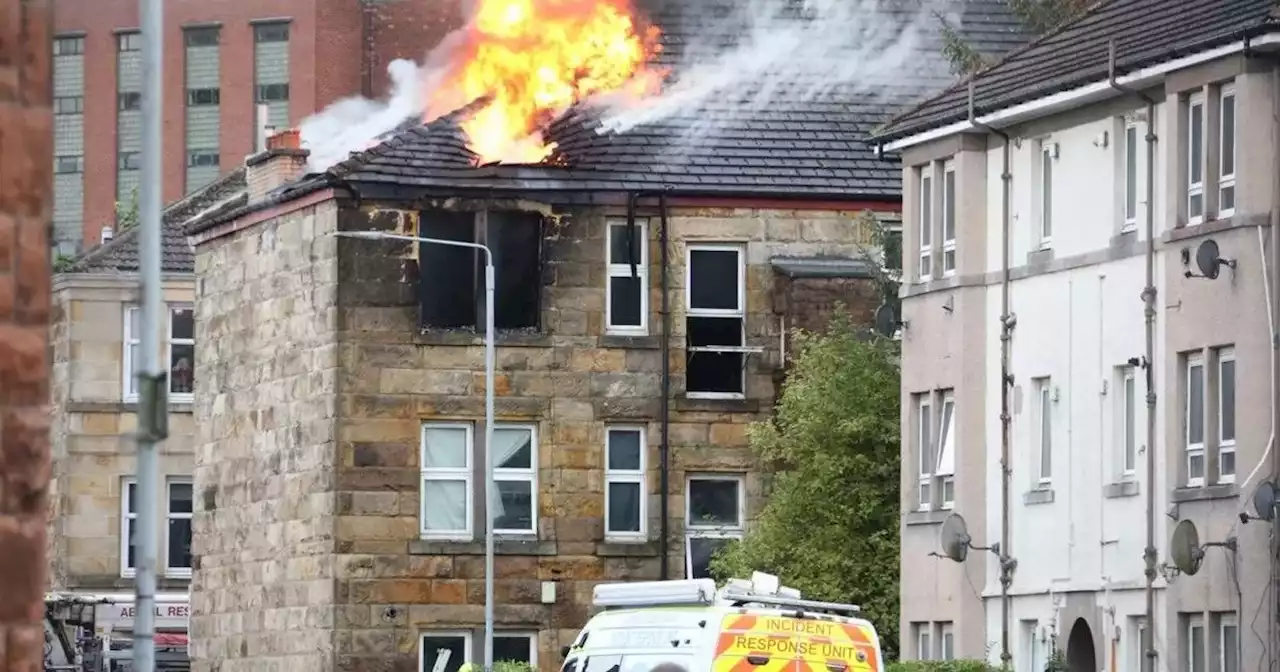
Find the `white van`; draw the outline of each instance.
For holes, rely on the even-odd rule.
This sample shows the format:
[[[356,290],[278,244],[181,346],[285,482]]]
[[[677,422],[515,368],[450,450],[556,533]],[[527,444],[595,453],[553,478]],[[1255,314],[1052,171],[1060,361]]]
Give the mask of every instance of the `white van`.
[[[718,592],[712,579],[681,580],[602,584],[594,588],[593,605],[604,610],[592,617],[567,650],[561,672],[649,672],[662,664],[674,664],[690,672],[883,672],[883,659],[877,632],[871,622],[858,617],[858,606],[802,600],[798,591],[780,586],[776,577],[757,572],[750,581],[735,579]]]

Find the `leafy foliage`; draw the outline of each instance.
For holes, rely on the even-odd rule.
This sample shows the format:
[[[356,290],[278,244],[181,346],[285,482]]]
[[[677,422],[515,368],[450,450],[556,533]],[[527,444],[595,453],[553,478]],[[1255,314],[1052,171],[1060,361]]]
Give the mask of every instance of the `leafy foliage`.
[[[868,337],[840,309],[825,334],[795,333],[796,354],[773,421],[753,424],[748,435],[753,448],[776,472],[767,504],[743,541],[731,546],[713,560],[712,569],[716,577],[749,576],[752,570],[771,572],[812,599],[857,603],[878,628],[888,658],[896,653],[899,598],[899,368],[895,341]]]
[[[1025,26],[1037,34],[1041,34],[1053,30],[1074,19],[1084,12],[1094,0],[1005,0],[1009,7]]]
[[[999,669],[982,660],[947,660],[943,661],[898,661],[887,663],[886,672],[995,672]]]
[[[52,265],[52,269],[54,273],[60,273],[69,272],[74,266],[75,262],[75,258],[59,252],[54,259]]]
[[[125,231],[137,225],[139,218],[139,206],[138,189],[136,186],[131,192],[130,199],[126,202],[121,201],[116,203],[116,224],[119,232]]]
[[[952,75],[966,75],[971,74],[989,65],[988,60],[961,36],[958,31],[939,14],[938,18],[941,23],[942,54],[949,64]]]
[[[526,662],[510,660],[511,661],[494,661],[490,672],[537,672],[536,668]]]

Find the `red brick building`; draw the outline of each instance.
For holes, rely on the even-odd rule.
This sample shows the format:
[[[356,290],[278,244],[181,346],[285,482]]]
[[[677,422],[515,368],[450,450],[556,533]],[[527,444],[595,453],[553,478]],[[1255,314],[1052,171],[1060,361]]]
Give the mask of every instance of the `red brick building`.
[[[240,165],[253,150],[256,104],[267,104],[272,126],[294,125],[323,106],[353,94],[382,95],[387,85],[386,64],[399,57],[421,58],[459,19],[460,0],[170,0],[164,3],[164,202],[170,202]],[[134,197],[140,165],[141,44],[137,0],[56,0],[53,50],[55,135],[53,164],[55,184],[53,246],[68,256],[101,242],[104,227],[116,227],[117,205],[128,211]]]

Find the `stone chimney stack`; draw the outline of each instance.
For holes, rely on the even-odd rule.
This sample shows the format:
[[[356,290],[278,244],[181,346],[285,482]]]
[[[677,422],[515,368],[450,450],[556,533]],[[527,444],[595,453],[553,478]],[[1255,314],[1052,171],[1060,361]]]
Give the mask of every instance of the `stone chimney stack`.
[[[300,132],[296,129],[290,129],[267,137],[265,150],[246,159],[246,180],[250,204],[260,202],[272,191],[281,186],[297,180],[305,174],[309,151],[300,147]]]

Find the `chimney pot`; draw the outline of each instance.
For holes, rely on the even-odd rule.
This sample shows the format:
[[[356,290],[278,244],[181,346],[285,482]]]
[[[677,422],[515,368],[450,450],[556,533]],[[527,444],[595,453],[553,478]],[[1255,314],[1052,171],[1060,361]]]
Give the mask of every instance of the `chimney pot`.
[[[289,129],[269,136],[266,140],[266,150],[246,158],[246,178],[250,203],[257,203],[265,200],[268,194],[280,187],[297,180],[305,174],[309,151],[301,148],[300,133],[297,129]]]
[[[267,141],[267,150],[290,149],[296,150],[301,149],[300,136],[300,132],[296,129],[289,129],[270,136]]]

